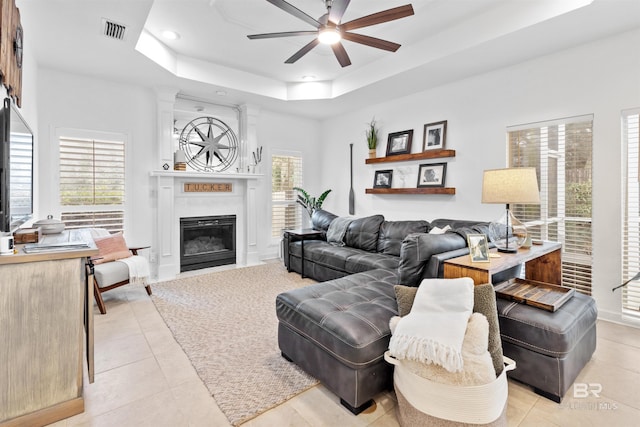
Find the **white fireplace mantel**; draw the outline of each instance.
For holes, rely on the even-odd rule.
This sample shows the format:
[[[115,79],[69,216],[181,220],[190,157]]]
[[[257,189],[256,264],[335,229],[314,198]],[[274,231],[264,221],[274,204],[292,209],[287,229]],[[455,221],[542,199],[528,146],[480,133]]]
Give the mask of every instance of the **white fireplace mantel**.
[[[159,281],[175,279],[180,273],[180,238],[179,221],[181,217],[233,214],[237,217],[236,243],[237,265],[250,265],[259,263],[257,243],[257,193],[258,181],[265,175],[246,173],[217,173],[190,171],[156,170],[150,172],[150,176],[155,178],[156,203],[155,244],[157,251],[157,265],[156,276]],[[184,185],[189,182],[233,183],[232,192],[184,192]]]
[[[150,172],[150,176],[180,178],[194,178],[206,181],[218,181],[222,179],[235,179],[239,180],[256,179],[263,177],[263,174],[240,173],[208,172],[186,171],[164,170],[156,170]]]

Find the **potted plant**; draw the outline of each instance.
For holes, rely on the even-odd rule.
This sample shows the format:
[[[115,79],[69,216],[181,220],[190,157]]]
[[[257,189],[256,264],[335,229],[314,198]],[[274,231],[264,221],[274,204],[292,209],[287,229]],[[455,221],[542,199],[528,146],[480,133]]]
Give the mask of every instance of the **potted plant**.
[[[298,191],[298,195],[297,202],[301,205],[306,209],[308,213],[310,218],[311,218],[314,211],[321,208],[324,201],[328,195],[332,191],[331,189],[327,190],[321,194],[318,198],[312,197],[303,189],[299,187],[293,187],[294,190]]]
[[[378,131],[377,124],[374,117],[368,125],[368,128],[365,132],[367,140],[369,151],[369,158],[376,158],[376,150],[378,138]]]

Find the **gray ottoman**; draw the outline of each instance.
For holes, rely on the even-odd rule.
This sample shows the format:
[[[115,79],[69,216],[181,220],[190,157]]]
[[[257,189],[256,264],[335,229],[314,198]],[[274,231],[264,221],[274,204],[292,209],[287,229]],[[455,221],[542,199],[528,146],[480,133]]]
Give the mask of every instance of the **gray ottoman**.
[[[597,309],[594,299],[581,293],[577,293],[556,311],[552,312],[498,298],[497,303],[501,336],[504,354],[517,362],[517,368],[509,373],[510,377],[533,387],[535,392],[554,401],[559,403],[582,369],[591,358],[596,348],[596,327]]]
[[[278,335],[279,347],[284,357],[293,362],[318,380],[339,397],[342,404],[355,414],[365,409],[372,403],[371,399],[377,394],[393,387],[392,367],[384,361],[383,354],[387,349],[390,338],[389,321],[392,316],[397,315],[397,306],[393,287],[397,282],[397,273],[388,270],[376,269],[282,293],[276,297],[276,312],[279,320]]]

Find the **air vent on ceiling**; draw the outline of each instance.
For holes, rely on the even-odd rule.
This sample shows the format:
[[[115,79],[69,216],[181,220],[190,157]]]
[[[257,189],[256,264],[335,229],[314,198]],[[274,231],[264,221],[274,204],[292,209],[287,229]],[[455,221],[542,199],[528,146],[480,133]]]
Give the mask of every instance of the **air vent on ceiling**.
[[[120,40],[124,40],[126,31],[126,26],[117,23],[107,19],[102,18],[103,28],[103,35],[106,37],[115,39]]]

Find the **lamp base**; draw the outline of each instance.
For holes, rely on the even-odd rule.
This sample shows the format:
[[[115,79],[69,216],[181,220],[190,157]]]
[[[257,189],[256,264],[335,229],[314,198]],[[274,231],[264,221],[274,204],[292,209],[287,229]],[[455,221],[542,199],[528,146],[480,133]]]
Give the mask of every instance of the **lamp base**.
[[[514,217],[510,209],[507,208],[504,214],[497,220],[490,222],[488,229],[488,236],[499,252],[514,253],[525,243],[527,236],[527,231],[525,226],[518,219]]]

